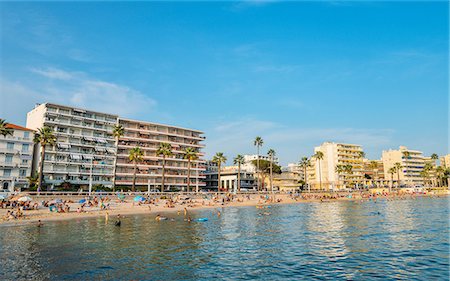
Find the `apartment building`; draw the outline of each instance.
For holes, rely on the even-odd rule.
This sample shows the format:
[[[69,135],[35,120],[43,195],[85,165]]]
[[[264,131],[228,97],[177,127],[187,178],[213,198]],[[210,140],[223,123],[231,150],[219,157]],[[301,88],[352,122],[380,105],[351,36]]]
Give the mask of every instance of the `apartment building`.
[[[39,104],[27,114],[27,127],[36,130],[45,126],[50,127],[58,139],[56,145],[46,147],[45,159],[40,159],[40,146],[35,146],[33,166],[33,171],[38,169],[40,161],[44,161],[44,184],[51,189],[60,185],[64,182],[87,189],[91,181],[93,186],[100,185],[111,187],[113,182],[115,159],[115,140],[112,134],[113,127],[118,121],[118,115],[104,113],[72,107],[50,103]]]
[[[28,187],[28,182],[27,177],[31,176],[32,168],[33,142],[33,130],[13,124],[8,124],[6,127],[12,130],[13,135],[4,136],[0,136],[0,191],[11,192],[15,190]]]
[[[199,160],[191,161],[190,176],[190,184],[191,190],[197,190],[202,189],[205,185],[204,181],[205,163],[202,150],[204,146],[203,142],[205,138],[203,132],[195,130],[130,119],[119,118],[119,124],[124,127],[124,136],[120,137],[118,144],[117,165],[115,182],[117,187],[132,185],[134,164],[129,161],[128,157],[130,149],[140,146],[144,153],[143,161],[137,165],[136,189],[156,189],[160,190],[162,185],[162,156],[156,153],[161,143],[171,143],[173,155],[166,158],[165,171],[165,190],[186,190],[188,178],[188,160],[184,159],[184,150],[189,147],[193,148],[198,152]]]
[[[253,161],[258,159],[258,155],[254,154],[255,155],[244,155],[244,164],[240,166],[244,171],[255,173],[256,171],[256,166],[252,163]],[[271,161],[271,160],[270,156],[266,155],[259,155],[259,159],[262,160]],[[279,161],[280,160],[276,157],[274,157],[273,162],[274,163],[278,165]]]
[[[401,164],[401,168],[398,174],[400,180],[400,184],[410,186],[418,185],[423,184],[424,179],[421,174],[426,162],[432,163],[430,157],[424,157],[422,151],[408,149],[406,146],[400,146],[398,150],[388,150],[382,152],[382,158],[384,169],[384,174],[389,174],[389,169],[395,166],[396,162]],[[398,179],[397,178],[397,173],[395,173],[394,180]]]
[[[450,168],[450,154],[446,154],[448,155],[441,156],[440,159],[440,165],[445,168]]]
[[[312,189],[338,190],[344,188],[362,186],[364,181],[364,175],[363,158],[362,156],[363,150],[360,145],[329,142],[325,142],[320,146],[314,148],[315,154],[320,150],[323,154],[323,159],[320,160],[314,157],[311,159],[314,175],[309,176],[308,183],[310,183]],[[342,172],[338,173],[335,168],[339,165],[350,165],[352,168],[351,172]]]

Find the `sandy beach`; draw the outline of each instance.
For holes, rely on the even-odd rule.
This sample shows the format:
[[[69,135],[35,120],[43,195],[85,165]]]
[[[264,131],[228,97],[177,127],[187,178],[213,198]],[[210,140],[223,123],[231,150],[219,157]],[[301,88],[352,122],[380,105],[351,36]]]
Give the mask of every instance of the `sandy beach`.
[[[276,194],[274,201],[271,194],[232,195],[206,196],[203,199],[196,196],[187,200],[179,199],[183,197],[174,196],[172,200],[165,199],[153,198],[150,204],[148,201],[141,203],[133,201],[134,196],[129,196],[124,200],[120,200],[115,196],[111,196],[103,197],[104,203],[107,208],[101,208],[97,205],[88,207],[86,205],[81,212],[77,211],[83,204],[79,203],[80,198],[55,196],[55,198],[61,198],[66,202],[59,205],[69,207],[69,212],[62,212],[50,211],[48,207],[41,206],[43,199],[34,199],[30,203],[38,203],[39,206],[37,210],[23,210],[23,216],[17,218],[7,217],[7,212],[12,210],[16,212],[17,208],[0,208],[0,225],[20,225],[40,222],[74,219],[80,219],[98,217],[109,217],[109,219],[114,220],[118,214],[124,216],[142,214],[147,214],[155,216],[160,213],[169,213],[173,212],[188,213],[192,211],[205,209],[247,206],[252,206],[261,207],[265,205],[288,204],[294,204],[312,202],[328,203],[338,201],[345,201],[356,200],[360,201],[369,200],[400,200],[418,197],[425,197],[448,196],[448,192],[432,193],[396,193],[390,194],[384,193],[373,195],[366,193],[354,193],[351,194],[347,193],[317,193],[297,195],[285,194]],[[93,196],[91,202],[95,201]]]

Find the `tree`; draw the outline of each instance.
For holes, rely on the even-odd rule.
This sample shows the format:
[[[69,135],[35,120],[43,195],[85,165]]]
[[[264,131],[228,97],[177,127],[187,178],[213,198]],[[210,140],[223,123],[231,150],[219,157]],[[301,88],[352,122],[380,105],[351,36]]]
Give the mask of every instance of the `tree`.
[[[397,174],[397,187],[400,187],[400,172],[402,168],[402,167],[401,163],[397,162],[395,163],[394,164],[395,170]]]
[[[9,136],[7,135],[13,136],[13,129],[8,127],[9,123],[7,123],[5,119],[0,119],[0,135],[5,136],[3,137]]]
[[[190,192],[190,175],[191,165],[191,161],[194,161],[198,159],[198,155],[196,149],[191,147],[187,147],[186,149],[185,147],[183,158],[188,160],[188,168],[187,187],[187,192]]]
[[[240,192],[241,188],[241,181],[240,177],[241,173],[241,165],[243,165],[245,163],[244,156],[243,156],[239,154],[234,158],[234,165],[238,165],[238,169],[237,184],[238,192]]]
[[[304,176],[304,181],[305,183],[308,187],[308,192],[310,192],[310,186],[308,185],[307,178],[307,168],[311,166],[311,162],[309,158],[308,160],[308,157],[302,157],[299,163],[300,167],[303,168]]]
[[[345,184],[347,177],[348,174],[352,174],[353,172],[353,166],[349,164],[337,164],[335,168],[336,173],[341,174],[343,174],[344,189],[346,186],[346,184]]]
[[[393,176],[396,172],[398,170],[394,167],[392,167],[388,169],[388,173],[390,173],[391,177],[391,184],[389,188],[389,192],[393,191],[392,190],[391,188],[393,187]]]
[[[369,164],[369,170],[370,168],[373,172],[373,178],[376,183],[378,179],[378,162],[376,161],[371,161]]]
[[[212,161],[216,163],[217,163],[218,167],[218,191],[220,192],[222,187],[221,184],[221,164],[226,162],[227,160],[226,156],[221,152],[217,152],[215,156],[213,157]]]
[[[323,152],[319,151],[318,151],[314,154],[313,158],[314,157],[318,160],[319,168],[319,182],[320,190],[322,190],[322,184],[321,167],[321,160],[322,160],[324,156]]]
[[[33,141],[35,144],[39,144],[41,149],[40,163],[39,170],[39,176],[37,192],[41,191],[43,178],[43,174],[45,155],[45,149],[47,145],[49,145],[54,146],[56,142],[56,135],[55,137],[53,130],[49,127],[45,126],[43,127],[38,129],[34,136]]]
[[[276,154],[274,149],[269,149],[268,153],[267,153],[270,159],[270,185],[271,191],[273,194],[273,163],[275,154]]]
[[[344,174],[345,170],[345,165],[339,164],[337,164],[335,168],[335,172],[338,174],[339,178],[341,174]],[[344,176],[343,184],[345,187],[345,174]]]
[[[443,185],[442,182],[443,177],[444,179],[445,174],[445,170],[442,166],[438,166],[435,171],[437,184],[438,186],[439,187]]]
[[[258,192],[260,188],[259,175],[259,157],[260,147],[262,147],[263,143],[263,139],[261,137],[257,136],[254,141],[254,146],[258,147],[257,148],[257,181],[257,188]]]
[[[438,154],[434,153],[432,154],[431,154],[430,158],[435,161],[439,159],[439,158]]]
[[[281,174],[281,167],[278,165],[267,160],[260,159],[259,162],[259,174],[261,175],[263,183],[268,173],[269,174],[270,172],[270,168],[272,164],[272,172],[274,173]],[[258,161],[257,160],[253,160],[251,163],[255,166],[257,166]]]
[[[157,157],[162,155],[163,159],[162,168],[162,179],[161,192],[163,192],[165,188],[165,171],[166,157],[169,157],[173,155],[172,147],[171,144],[167,143],[160,143],[159,147],[156,152]]]
[[[116,124],[118,125],[114,125],[113,128],[112,134],[115,139],[116,144],[115,142],[116,150],[115,152],[116,156],[116,160],[117,158],[118,148],[118,144],[119,138],[123,136],[124,134],[124,127],[120,124]],[[113,177],[113,193],[115,190],[115,186],[116,170],[117,164],[116,162],[114,166]]]
[[[410,152],[408,151],[403,151],[402,153],[403,155],[404,160],[405,158],[405,166],[404,164],[405,172],[405,185],[406,183],[406,179],[410,178],[408,176],[409,173],[408,160],[410,157]]]
[[[428,178],[429,180],[430,173],[433,169],[433,165],[430,163],[425,163],[425,164],[422,171],[420,172],[421,178],[422,176],[424,180],[424,184],[425,186],[428,182]]]
[[[29,188],[32,188],[36,186],[39,180],[39,174],[35,171],[33,172],[32,172],[30,176],[27,177],[27,181],[28,181]]]
[[[129,161],[133,162],[134,166],[133,176],[132,191],[133,192],[135,192],[136,175],[137,171],[137,164],[143,161],[143,158],[144,154],[141,148],[137,146],[129,150]]]
[[[358,151],[358,154],[357,152],[359,159],[360,157],[361,163],[361,171],[362,175],[361,180],[361,184],[363,187],[364,189],[364,179],[365,179],[363,174],[364,172],[363,173],[364,167],[364,161],[365,155],[366,155],[364,151]]]

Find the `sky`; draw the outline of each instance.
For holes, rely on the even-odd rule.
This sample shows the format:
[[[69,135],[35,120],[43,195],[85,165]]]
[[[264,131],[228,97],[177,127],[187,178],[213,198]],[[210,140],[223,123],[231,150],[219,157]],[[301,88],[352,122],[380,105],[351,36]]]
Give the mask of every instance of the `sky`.
[[[252,142],[257,135],[264,139],[263,154],[272,147],[284,165],[314,154],[313,148],[326,141],[361,144],[369,159],[380,159],[382,150],[395,149],[401,144],[425,153],[448,154],[449,4],[444,1],[432,2],[332,1],[298,2],[257,1],[236,2],[0,2],[0,118],[25,126],[27,112],[37,103],[50,102],[71,105],[120,115],[125,117],[197,129],[205,132],[206,157],[210,158],[217,152],[224,152],[230,161],[238,154],[252,154],[257,151]]]

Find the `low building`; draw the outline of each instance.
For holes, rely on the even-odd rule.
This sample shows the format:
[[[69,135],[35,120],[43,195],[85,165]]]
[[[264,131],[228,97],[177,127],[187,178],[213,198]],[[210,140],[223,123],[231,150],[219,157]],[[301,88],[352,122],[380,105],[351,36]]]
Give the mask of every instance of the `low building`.
[[[238,190],[238,166],[228,166],[221,169],[221,183],[222,191],[226,191],[235,192]],[[240,177],[240,186],[241,190],[251,190],[256,189],[256,180],[253,172],[248,172],[241,168]],[[206,178],[205,180],[206,184],[205,189],[218,191],[218,171],[213,164],[211,170],[211,167],[205,171]]]
[[[4,136],[0,136],[0,186],[2,191],[12,192],[12,191],[28,187],[28,182],[27,177],[31,177],[32,169],[33,141],[34,131],[24,127],[8,123],[7,128],[12,129],[13,135]]]
[[[244,164],[241,165],[241,168],[246,171],[249,172],[255,173],[256,171],[256,166],[252,162],[258,159],[260,160],[271,161],[271,158],[267,155],[259,155],[259,158],[256,154],[254,155],[244,155]],[[273,162],[274,163],[278,165],[279,161],[277,157],[274,157]]]

